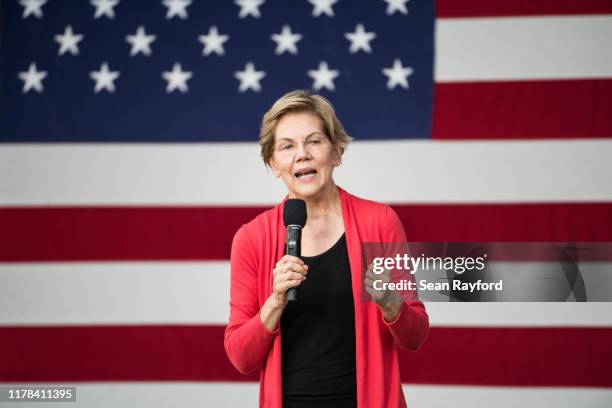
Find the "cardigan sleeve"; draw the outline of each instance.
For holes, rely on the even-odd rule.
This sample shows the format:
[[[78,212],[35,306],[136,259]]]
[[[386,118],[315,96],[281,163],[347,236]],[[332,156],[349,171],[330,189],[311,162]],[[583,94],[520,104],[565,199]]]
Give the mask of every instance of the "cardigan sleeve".
[[[411,350],[418,350],[424,342],[428,334],[429,328],[429,320],[428,315],[422,302],[415,296],[414,300],[404,301],[396,318],[391,322],[387,322],[381,314],[381,318],[389,329],[394,339],[395,344],[401,348]],[[386,205],[386,210],[384,215],[382,228],[385,234],[385,242],[404,242],[407,240],[403,226],[395,211],[390,207]]]
[[[278,333],[278,329],[271,331],[264,326],[260,318],[260,307],[258,299],[259,288],[258,267],[257,257],[251,245],[247,231],[243,225],[238,231],[234,237],[232,245],[231,256],[230,314],[229,323],[225,330],[224,345],[227,356],[236,369],[243,374],[248,374],[258,368],[264,360],[272,344],[274,336]]]

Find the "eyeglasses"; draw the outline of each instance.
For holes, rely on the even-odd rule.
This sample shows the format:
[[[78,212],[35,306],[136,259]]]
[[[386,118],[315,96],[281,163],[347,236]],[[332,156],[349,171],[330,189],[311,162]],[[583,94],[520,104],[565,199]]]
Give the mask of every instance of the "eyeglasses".
[[[304,150],[308,150],[309,152],[313,152],[319,150],[326,144],[329,139],[323,134],[314,133],[310,135],[300,142],[300,141],[295,141],[287,139],[283,139],[275,148],[276,151],[284,156],[291,156],[295,154],[297,150],[300,143],[302,143]]]

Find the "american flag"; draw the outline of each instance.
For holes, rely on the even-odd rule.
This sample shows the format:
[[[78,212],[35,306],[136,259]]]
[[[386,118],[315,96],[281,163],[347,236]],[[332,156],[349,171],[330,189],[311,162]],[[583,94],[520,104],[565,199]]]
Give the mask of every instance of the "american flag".
[[[2,384],[76,384],[78,406],[257,406],[258,375],[242,376],[229,363],[223,349],[223,332],[229,313],[229,249],[236,228],[283,199],[285,187],[268,172],[260,160],[257,138],[261,116],[276,98],[291,89],[310,89],[330,98],[353,141],[335,178],[338,184],[354,194],[392,204],[403,221],[409,241],[612,241],[612,1],[425,0],[206,0],[90,0],[6,0],[0,3],[0,378]],[[599,407],[612,405],[612,309],[609,303],[428,303],[432,327],[427,343],[418,353],[401,352],[404,393],[410,407],[501,406]]]

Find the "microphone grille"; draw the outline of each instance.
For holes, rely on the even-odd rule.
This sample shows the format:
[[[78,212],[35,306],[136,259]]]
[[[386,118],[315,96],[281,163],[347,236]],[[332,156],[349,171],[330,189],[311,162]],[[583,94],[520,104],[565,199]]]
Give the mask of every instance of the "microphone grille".
[[[284,205],[283,212],[283,220],[285,226],[292,225],[299,225],[304,228],[307,218],[306,203],[300,199],[287,199]]]

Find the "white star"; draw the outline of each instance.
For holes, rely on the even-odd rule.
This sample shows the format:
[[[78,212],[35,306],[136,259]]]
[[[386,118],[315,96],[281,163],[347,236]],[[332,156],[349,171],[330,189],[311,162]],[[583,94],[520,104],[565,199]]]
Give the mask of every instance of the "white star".
[[[186,9],[192,2],[192,0],[162,0],[162,4],[168,8],[166,16],[166,19],[170,19],[176,15],[177,15],[182,19],[186,19],[188,16]]]
[[[308,75],[314,79],[313,87],[315,90],[319,90],[325,88],[331,91],[335,90],[333,80],[340,75],[338,70],[330,70],[326,62],[320,62],[317,70],[309,70]]]
[[[388,15],[392,15],[397,11],[401,13],[402,14],[408,14],[408,9],[407,11],[406,3],[410,1],[411,0],[384,0],[387,4],[386,14]]]
[[[236,71],[233,76],[240,81],[239,92],[244,92],[250,89],[256,92],[261,91],[261,86],[259,82],[267,75],[264,71],[256,71],[253,62],[248,62],[245,67],[244,71]]]
[[[313,9],[312,16],[317,17],[324,14],[330,17],[334,17],[333,5],[339,1],[337,0],[307,0],[313,5]]]
[[[166,89],[166,92],[169,93],[177,89],[184,93],[188,91],[187,81],[193,76],[192,72],[187,71],[183,71],[180,63],[174,63],[172,71],[166,71],[162,73],[162,77],[168,82]]]
[[[219,34],[216,26],[211,26],[207,35],[200,35],[197,40],[204,44],[204,48],[202,54],[205,56],[207,56],[214,52],[218,55],[224,55],[224,51],[223,44],[230,39],[229,35],[221,35]]]
[[[34,89],[37,92],[42,92],[43,90],[42,80],[47,76],[47,71],[38,71],[35,63],[30,63],[28,71],[19,72],[18,76],[24,83],[22,91],[23,93],[27,93],[30,89]]]
[[[94,92],[97,93],[104,89],[111,93],[115,91],[114,81],[121,75],[118,71],[110,71],[107,62],[103,62],[101,66],[99,71],[90,71],[90,78],[96,81]]]
[[[19,4],[24,7],[24,10],[22,16],[23,19],[27,18],[31,14],[38,18],[43,18],[42,7],[48,0],[19,0]]]
[[[388,78],[387,85],[388,90],[394,89],[398,85],[405,89],[409,89],[408,77],[415,71],[410,67],[403,67],[401,60],[396,58],[391,68],[383,68],[382,71]]]
[[[235,0],[234,3],[240,7],[239,18],[244,18],[249,15],[251,15],[256,18],[259,18],[261,15],[259,8],[266,0]]]
[[[97,19],[104,15],[110,19],[113,19],[115,16],[113,8],[119,3],[119,0],[90,0],[90,4],[96,8],[94,16],[94,19]]]
[[[351,53],[355,53],[362,49],[364,51],[371,54],[372,50],[369,42],[376,38],[376,33],[372,32],[366,32],[363,24],[359,23],[356,27],[355,32],[351,33],[345,33],[345,37],[351,42],[350,49],[349,49]]]
[[[156,39],[156,35],[146,35],[145,30],[143,26],[139,26],[135,35],[130,35],[126,36],[126,41],[130,43],[132,46],[130,53],[130,56],[134,56],[140,52],[147,56],[151,55],[152,51],[151,52],[150,44]]]
[[[296,43],[302,39],[302,35],[297,33],[292,33],[289,25],[284,25],[282,29],[280,34],[272,34],[271,39],[276,42],[277,46],[275,52],[278,56],[286,51],[292,54],[297,54],[298,51]]]
[[[74,35],[71,25],[67,25],[63,34],[58,34],[54,36],[54,40],[60,44],[60,47],[58,51],[58,55],[62,55],[67,52],[69,52],[73,55],[79,55],[78,42],[83,41],[84,35],[80,34]]]

